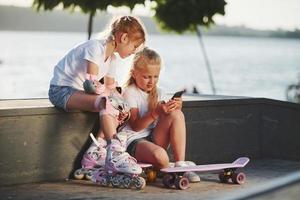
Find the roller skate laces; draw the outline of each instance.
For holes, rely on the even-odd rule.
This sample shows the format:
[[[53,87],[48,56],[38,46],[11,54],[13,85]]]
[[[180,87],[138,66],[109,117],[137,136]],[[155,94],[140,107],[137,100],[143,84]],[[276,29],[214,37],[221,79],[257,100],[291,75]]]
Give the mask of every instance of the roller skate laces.
[[[126,152],[125,153],[126,145],[126,140],[122,140],[122,139],[120,134],[119,139],[112,139],[111,144],[108,145],[107,150],[107,155],[105,164],[105,168],[107,172],[112,173],[116,173],[118,172],[132,174],[136,174],[138,175],[142,173],[142,169],[137,163],[136,159],[131,156]]]

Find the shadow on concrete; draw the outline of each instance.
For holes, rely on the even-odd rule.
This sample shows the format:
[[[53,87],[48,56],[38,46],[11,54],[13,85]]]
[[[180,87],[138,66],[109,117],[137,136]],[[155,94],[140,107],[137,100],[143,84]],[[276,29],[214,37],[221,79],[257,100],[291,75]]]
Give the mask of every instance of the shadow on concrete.
[[[80,148],[80,146],[82,143],[77,137],[72,139],[71,142],[73,146],[79,150],[79,151],[75,158],[73,162],[72,169],[68,176],[68,178],[74,178],[74,173],[77,169],[81,168],[81,161],[84,154],[88,148],[89,148],[93,141],[89,135],[91,133],[93,133],[94,137],[97,134],[100,127],[99,122],[99,115],[97,115],[97,117],[92,128],[87,135],[87,137],[84,143]]]

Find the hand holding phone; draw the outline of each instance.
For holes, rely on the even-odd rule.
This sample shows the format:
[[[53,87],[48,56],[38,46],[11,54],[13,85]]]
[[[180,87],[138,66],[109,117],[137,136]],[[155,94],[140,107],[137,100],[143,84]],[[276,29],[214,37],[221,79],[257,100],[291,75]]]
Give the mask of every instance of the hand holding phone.
[[[183,91],[179,91],[174,94],[171,99],[178,98],[180,98],[183,94],[184,92],[185,94],[185,90],[181,90]]]

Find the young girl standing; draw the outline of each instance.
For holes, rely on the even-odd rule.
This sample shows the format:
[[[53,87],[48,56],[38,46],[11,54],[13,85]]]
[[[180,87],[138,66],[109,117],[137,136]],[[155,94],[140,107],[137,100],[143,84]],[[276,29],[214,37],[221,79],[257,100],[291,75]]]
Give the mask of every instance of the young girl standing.
[[[136,52],[136,49],[144,44],[145,40],[145,31],[140,21],[134,17],[130,16],[124,16],[117,19],[111,23],[110,28],[106,37],[99,39],[90,40],[71,49],[58,63],[54,69],[54,74],[50,84],[49,95],[49,99],[56,107],[64,109],[66,111],[77,109],[85,111],[99,112],[100,118],[100,129],[98,133],[98,145],[92,144],[83,157],[81,165],[85,168],[92,168],[96,165],[102,166],[105,164],[107,170],[112,171],[131,172],[135,170],[139,172],[141,169],[134,163],[132,163],[132,159],[127,159],[123,156],[121,160],[125,162],[123,168],[119,169],[115,164],[114,159],[119,160],[118,156],[113,156],[116,155],[123,155],[124,151],[120,138],[114,138],[116,133],[116,129],[120,121],[127,117],[116,112],[110,104],[108,97],[115,94],[116,82],[115,83],[116,67],[115,63],[116,59],[114,54],[118,53],[121,58],[125,58]],[[104,85],[98,82],[104,77]],[[121,151],[115,155],[114,151]]]
[[[183,112],[181,111],[182,105],[182,98],[175,98],[164,102],[164,98],[161,90],[157,87],[161,66],[161,58],[156,52],[148,48],[144,48],[142,51],[135,54],[129,80],[128,79],[127,85],[128,85],[124,93],[124,97],[127,101],[129,103],[131,116],[129,120],[129,125],[125,127],[125,129],[129,135],[127,151],[140,162],[151,163],[158,169],[168,167],[169,163],[169,158],[166,150],[170,144],[173,151],[175,162],[175,166],[186,166],[192,162],[185,162],[186,132],[185,120]],[[188,172],[184,175],[187,176],[191,182],[196,182],[200,181],[200,177],[193,172]]]

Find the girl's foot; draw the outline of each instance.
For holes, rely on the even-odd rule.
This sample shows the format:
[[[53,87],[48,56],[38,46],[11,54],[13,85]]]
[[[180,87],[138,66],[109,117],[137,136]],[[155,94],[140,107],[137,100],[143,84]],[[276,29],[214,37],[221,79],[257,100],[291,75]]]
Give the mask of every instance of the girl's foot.
[[[105,165],[105,169],[110,173],[119,172],[129,174],[141,174],[142,170],[140,166],[136,163],[138,162],[126,152],[125,153],[126,147],[126,139],[122,138],[125,136],[121,135],[117,135],[115,139],[111,139],[111,143],[107,146],[107,155]]]
[[[97,140],[98,142],[98,144],[92,143],[91,145],[85,153],[81,161],[82,167],[87,168],[103,167],[105,165],[106,153],[106,141],[103,139],[99,137]]]
[[[188,178],[189,182],[193,183],[198,182],[202,181],[201,180],[198,174],[194,172],[190,172],[192,171],[188,172],[185,172],[183,176],[187,178]],[[179,161],[175,163],[175,167],[180,167],[195,166],[196,164],[191,161]]]

